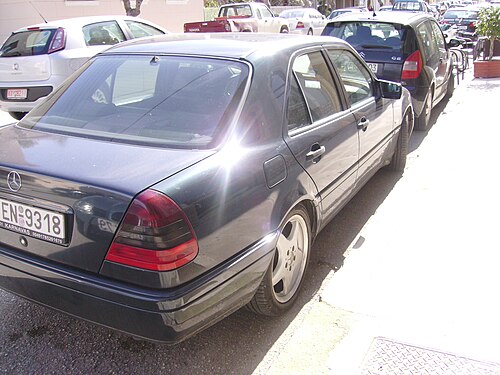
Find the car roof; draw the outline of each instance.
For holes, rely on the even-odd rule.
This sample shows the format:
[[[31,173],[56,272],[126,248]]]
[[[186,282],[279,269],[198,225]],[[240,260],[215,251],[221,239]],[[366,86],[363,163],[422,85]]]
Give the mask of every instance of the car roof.
[[[396,23],[405,25],[409,25],[420,21],[424,19],[434,19],[434,17],[428,13],[418,12],[405,12],[402,11],[398,12],[379,12],[381,13],[374,12],[352,13],[348,13],[340,15],[328,23],[341,22],[364,21],[374,22],[373,21],[381,22]]]
[[[69,28],[81,27],[90,24],[107,21],[118,20],[128,20],[148,23],[154,25],[154,24],[149,21],[140,18],[127,16],[117,15],[108,15],[106,16],[99,16],[79,17],[63,19],[51,21],[44,23],[35,24],[23,27],[16,30],[13,32],[19,32],[28,30],[28,28],[33,28],[37,27],[41,29],[51,29],[60,27]],[[162,30],[164,29],[158,26]]]
[[[280,53],[291,54],[298,49],[327,44],[331,46],[335,45],[342,46],[350,46],[341,39],[324,36],[308,36],[288,34],[254,33],[181,33],[177,34],[170,34],[127,41],[114,46],[101,54],[167,54],[218,57],[253,60],[265,55]]]

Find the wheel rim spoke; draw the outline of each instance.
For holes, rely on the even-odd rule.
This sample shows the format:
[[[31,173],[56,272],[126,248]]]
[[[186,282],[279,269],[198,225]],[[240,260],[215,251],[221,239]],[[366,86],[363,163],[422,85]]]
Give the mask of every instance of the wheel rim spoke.
[[[277,242],[277,261],[272,273],[272,283],[275,295],[279,302],[285,303],[293,297],[299,287],[305,268],[305,262],[307,258],[308,248],[308,240],[307,225],[301,216],[295,215],[285,224]]]
[[[275,268],[273,273],[272,282],[273,286],[274,286],[281,280],[285,277],[285,271],[283,259],[281,256],[278,258],[278,262]]]

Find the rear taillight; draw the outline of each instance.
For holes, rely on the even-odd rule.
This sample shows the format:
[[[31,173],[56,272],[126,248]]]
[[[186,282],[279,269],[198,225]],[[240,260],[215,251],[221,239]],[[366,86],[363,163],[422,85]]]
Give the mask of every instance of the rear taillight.
[[[470,22],[469,26],[467,26],[471,29],[474,29],[475,27],[475,23],[474,22]]]
[[[55,33],[49,48],[48,52],[49,54],[63,49],[65,48],[66,38],[66,34],[64,29],[62,28],[58,28]]]
[[[305,27],[303,22],[299,21],[298,20],[296,27],[298,29],[303,28]]]
[[[165,195],[154,190],[146,190],[135,198],[128,209],[111,245],[105,259],[109,261],[143,269],[158,271],[166,271],[178,268],[193,260],[198,255],[198,245],[191,226],[187,218],[177,204]]]
[[[414,79],[418,78],[422,70],[422,59],[420,51],[417,50],[408,57],[405,61],[403,65],[401,80]]]

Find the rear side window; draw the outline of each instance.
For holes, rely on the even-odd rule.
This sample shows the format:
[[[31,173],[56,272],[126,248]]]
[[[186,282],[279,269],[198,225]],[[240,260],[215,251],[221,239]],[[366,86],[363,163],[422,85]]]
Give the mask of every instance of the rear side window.
[[[382,49],[402,51],[406,35],[407,29],[399,24],[376,22],[344,22],[342,23],[332,23],[326,26],[322,34],[325,35],[337,37],[346,41],[358,50],[369,49]]]
[[[125,40],[125,37],[121,29],[115,21],[109,21],[107,22],[103,22],[87,25],[83,27],[84,38],[87,46],[102,45],[111,45],[116,44]]]
[[[35,30],[16,33],[11,35],[5,42],[0,51],[0,57],[29,56],[47,54],[53,36],[57,29],[52,29],[50,30]]]
[[[21,126],[53,132],[122,142],[186,148],[205,148],[211,145],[229,122],[242,96],[249,72],[247,64],[228,60],[173,56],[99,56],[71,83],[67,82],[65,88],[32,111],[23,119]]]
[[[130,31],[134,38],[147,37],[147,36],[160,35],[164,34],[165,33],[156,28],[146,24],[140,22],[132,21],[125,21]]]
[[[432,27],[429,22],[425,22],[420,24],[417,28],[418,37],[421,43],[423,51],[424,58],[427,65],[433,65],[439,58],[439,53],[438,46],[433,36]]]
[[[288,126],[288,130],[291,131],[311,124],[310,115],[302,92],[297,81],[295,74],[292,74],[290,81],[291,84],[287,110]]]

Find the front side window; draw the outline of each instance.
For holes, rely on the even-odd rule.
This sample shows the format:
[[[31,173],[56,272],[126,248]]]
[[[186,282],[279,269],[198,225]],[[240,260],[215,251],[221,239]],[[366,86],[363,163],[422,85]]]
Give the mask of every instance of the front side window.
[[[361,63],[350,51],[344,50],[329,50],[328,53],[329,57],[339,73],[351,104],[357,103],[373,96],[372,79],[371,75]]]
[[[85,70],[62,90],[31,112],[23,119],[21,126],[52,132],[131,143],[149,144],[162,146],[207,148],[225,128],[241,98],[249,72],[247,65],[239,62],[204,58],[161,56],[132,56],[101,56],[92,61]]]
[[[272,18],[273,16],[271,12],[265,7],[261,7],[259,8],[261,12],[263,18]]]
[[[130,31],[134,38],[147,37],[147,36],[160,35],[164,34],[162,31],[154,27],[140,22],[126,20],[125,22]]]
[[[108,22],[103,22],[87,25],[82,28],[84,36],[85,41],[87,46],[102,45],[111,45],[116,44],[125,40],[125,37],[122,31],[118,25],[115,21],[106,21]]]
[[[312,117],[312,121],[318,121],[341,111],[340,98],[325,60],[320,52],[313,52],[297,57],[294,61],[292,70],[299,83],[301,89],[304,95]]]

